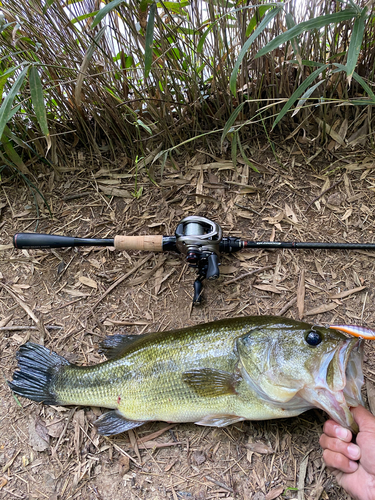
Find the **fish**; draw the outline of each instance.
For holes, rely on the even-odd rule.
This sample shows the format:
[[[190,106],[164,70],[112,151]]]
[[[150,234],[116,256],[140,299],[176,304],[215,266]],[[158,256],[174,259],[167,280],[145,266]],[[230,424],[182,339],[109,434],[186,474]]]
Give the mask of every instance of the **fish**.
[[[18,365],[8,386],[15,394],[49,405],[69,405],[92,406],[110,409],[98,418],[95,423],[99,434],[107,436],[121,433],[150,421],[163,421],[171,423],[193,422],[198,425],[222,427],[246,420],[264,420],[296,416],[312,408],[319,408],[327,412],[330,417],[354,432],[359,432],[349,408],[363,404],[361,389],[364,382],[362,369],[364,339],[348,338],[339,331],[278,316],[251,316],[220,320],[176,330],[135,335],[111,335],[101,343],[101,352],[108,360],[92,366],[77,366],[44,346],[29,342],[20,347],[17,353]]]

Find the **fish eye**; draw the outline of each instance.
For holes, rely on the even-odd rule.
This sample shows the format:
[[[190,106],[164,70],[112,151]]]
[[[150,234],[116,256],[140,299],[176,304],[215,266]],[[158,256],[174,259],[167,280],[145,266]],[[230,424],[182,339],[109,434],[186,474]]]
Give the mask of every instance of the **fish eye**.
[[[322,340],[322,338],[320,334],[316,331],[315,330],[311,330],[308,334],[305,339],[308,344],[313,347],[314,347],[320,344]]]

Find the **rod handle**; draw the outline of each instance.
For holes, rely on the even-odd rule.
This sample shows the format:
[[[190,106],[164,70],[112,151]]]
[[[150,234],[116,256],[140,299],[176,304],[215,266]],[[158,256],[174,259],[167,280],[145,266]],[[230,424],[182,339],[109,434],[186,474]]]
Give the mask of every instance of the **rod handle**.
[[[116,250],[140,250],[162,252],[163,250],[163,235],[130,236],[125,236],[117,235],[114,239],[114,245]]]

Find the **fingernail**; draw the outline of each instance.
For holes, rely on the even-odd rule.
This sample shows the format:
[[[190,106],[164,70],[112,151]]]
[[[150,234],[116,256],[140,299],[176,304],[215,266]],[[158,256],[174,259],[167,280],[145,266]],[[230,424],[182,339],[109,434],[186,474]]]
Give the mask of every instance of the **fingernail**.
[[[358,469],[358,463],[350,460],[349,463],[349,469],[354,472],[355,471]]]
[[[340,426],[338,427],[336,427],[336,436],[341,439],[344,440],[348,439],[349,435],[349,431],[346,429]]]
[[[350,443],[347,448],[349,458],[353,459],[354,460],[358,460],[360,456],[360,448],[356,445],[352,443]]]

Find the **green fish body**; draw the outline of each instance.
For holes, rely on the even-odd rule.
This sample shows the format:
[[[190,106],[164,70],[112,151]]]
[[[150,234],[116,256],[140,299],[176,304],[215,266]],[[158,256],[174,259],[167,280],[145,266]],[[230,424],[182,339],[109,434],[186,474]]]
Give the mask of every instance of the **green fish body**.
[[[342,333],[280,317],[265,316],[228,319],[167,332],[149,333],[136,336],[115,335],[106,339],[102,345],[102,350],[109,360],[93,366],[76,366],[44,347],[29,343],[21,347],[17,355],[19,367],[9,385],[15,393],[48,404],[95,406],[113,409],[100,417],[96,424],[100,433],[107,435],[119,433],[149,421],[192,422],[202,425],[223,426],[243,420],[261,420],[294,416],[313,407],[321,407],[342,424],[356,430],[348,405],[355,406],[361,402],[360,388],[363,383],[362,366],[363,351],[361,339],[348,340]],[[318,345],[310,345],[308,341],[311,335],[319,340]]]

